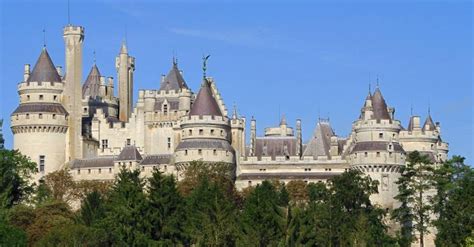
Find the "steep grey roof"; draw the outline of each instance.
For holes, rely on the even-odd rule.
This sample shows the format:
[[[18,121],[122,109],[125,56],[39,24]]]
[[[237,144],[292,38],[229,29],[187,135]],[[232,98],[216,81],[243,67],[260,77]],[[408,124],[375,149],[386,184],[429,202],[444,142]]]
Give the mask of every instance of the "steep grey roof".
[[[377,88],[374,93],[372,97],[372,103],[374,115],[374,118],[379,120],[382,119],[391,120],[390,115],[388,111],[387,105],[385,101],[379,88]]]
[[[184,79],[179,70],[176,62],[173,62],[173,65],[171,69],[167,75],[161,83],[159,90],[163,90],[167,91],[172,90],[178,90],[184,88],[188,88],[188,87]]]
[[[91,96],[89,97],[95,98],[99,95],[100,81],[101,74],[100,73],[98,68],[95,63],[92,67],[86,80],[82,87],[82,97],[84,98],[87,96]]]
[[[296,137],[265,137],[261,138],[256,138],[256,149],[255,156],[261,157],[264,156],[269,156],[273,157],[278,156],[293,156],[297,155],[296,150],[297,152],[297,141]]]
[[[423,126],[423,130],[426,130],[426,127],[428,127],[428,130],[432,131],[436,129],[436,127],[431,117],[431,115],[428,115]]]
[[[206,79],[205,79],[202,84],[201,88],[198,94],[189,114],[191,116],[197,116],[195,115],[201,116],[205,115],[212,116],[223,116],[217,102],[212,93],[210,86],[210,82]]]
[[[62,81],[45,47],[43,49],[35,65],[33,70],[28,79],[27,82],[60,82]]]
[[[324,172],[318,173],[306,172],[303,172],[299,173],[247,173],[239,175],[238,178],[240,180],[266,179],[320,179],[329,179],[339,174],[335,173],[330,173]]]
[[[367,142],[357,142],[353,148],[351,153],[363,151],[384,151],[388,150],[388,146],[390,143],[386,142],[369,141]],[[396,152],[404,152],[404,151],[400,144],[395,142],[396,143],[391,143],[393,145],[393,150]]]
[[[113,167],[114,165],[114,156],[99,156],[101,157],[97,157],[88,159],[77,159],[72,161],[71,166],[72,169],[79,168],[86,168],[107,167]]]
[[[62,104],[56,103],[23,103],[25,104],[20,104],[12,114],[22,113],[37,112],[53,113],[62,114],[68,114],[68,113]]]
[[[324,122],[318,121],[317,125],[313,135],[309,143],[303,153],[303,156],[312,156],[316,158],[318,156],[325,156],[330,157],[330,150],[331,138],[334,134],[329,122]]]
[[[170,164],[172,157],[172,155],[149,155],[145,157],[140,164],[143,165],[163,164]]]
[[[142,160],[142,157],[139,152],[135,146],[125,146],[120,153],[117,159],[118,160],[122,161],[125,160]]]
[[[234,151],[232,147],[228,141],[217,139],[187,139],[180,142],[177,147],[176,150],[190,149],[217,149],[224,150],[232,152]]]

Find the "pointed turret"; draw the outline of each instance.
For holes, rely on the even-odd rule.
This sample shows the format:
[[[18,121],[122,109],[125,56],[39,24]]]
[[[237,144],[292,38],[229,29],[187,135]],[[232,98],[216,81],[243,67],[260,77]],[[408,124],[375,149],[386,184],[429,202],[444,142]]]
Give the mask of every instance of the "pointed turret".
[[[98,68],[95,63],[94,63],[84,84],[83,83],[82,92],[82,97],[84,98],[88,96],[95,98],[99,96],[100,84],[100,79],[101,75]]]
[[[214,96],[213,95],[211,90],[209,81],[206,79],[204,79],[203,83],[194,103],[193,104],[190,112],[189,115],[192,116],[200,115],[201,116],[205,115],[214,116],[222,116],[221,110],[220,109]]]
[[[46,49],[47,48],[43,48],[34,68],[27,81],[28,82],[60,82],[62,81]]]
[[[128,54],[128,50],[126,44],[126,42],[122,42],[121,48],[120,50],[120,54]]]
[[[171,69],[167,75],[162,81],[159,90],[169,91],[170,90],[177,90],[185,88],[187,89],[188,87],[179,69],[176,61],[173,61],[173,65]]]
[[[436,130],[436,125],[434,123],[430,114],[428,114],[428,115],[423,126],[424,131],[425,130],[427,130],[431,131]]]
[[[377,87],[372,97],[372,105],[374,113],[373,117],[378,120],[382,119],[391,120],[387,105],[379,88]]]
[[[323,120],[319,120],[315,129],[313,136],[304,151],[303,156],[311,156],[315,158],[319,156],[323,156],[330,157],[331,137],[335,135],[335,134],[328,121]]]
[[[287,125],[287,122],[285,114],[283,114],[281,119],[280,122],[280,126]]]

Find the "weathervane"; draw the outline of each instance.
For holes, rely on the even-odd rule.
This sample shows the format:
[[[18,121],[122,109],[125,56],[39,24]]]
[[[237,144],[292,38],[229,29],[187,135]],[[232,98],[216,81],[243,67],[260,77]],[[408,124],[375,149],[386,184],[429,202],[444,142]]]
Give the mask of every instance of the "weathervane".
[[[209,60],[210,55],[203,55],[202,60],[203,58],[203,68],[202,66],[203,74],[203,78],[206,79],[207,62],[208,58]]]

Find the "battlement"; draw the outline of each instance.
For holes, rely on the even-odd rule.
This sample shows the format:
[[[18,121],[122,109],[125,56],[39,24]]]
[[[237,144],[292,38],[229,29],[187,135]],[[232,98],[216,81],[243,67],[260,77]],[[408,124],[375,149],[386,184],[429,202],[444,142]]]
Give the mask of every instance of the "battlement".
[[[141,89],[138,93],[138,97],[139,99],[150,98],[156,98],[175,97],[191,97],[192,95],[191,91],[187,89],[175,90],[171,90],[167,91],[163,90],[157,90],[151,89],[145,90]]]
[[[393,130],[393,131],[401,129],[401,123],[399,120],[395,120],[379,119],[381,120],[374,119],[371,119],[367,120],[357,120],[353,123],[353,127],[356,131],[364,129],[369,129],[373,128],[375,129],[380,128],[382,129]]]
[[[63,28],[63,31],[65,35],[79,35],[83,36],[84,34],[84,27],[80,26],[74,26],[70,24]]]
[[[192,116],[188,115],[181,118],[181,125],[183,126],[193,124],[200,124],[204,123],[208,124],[225,125],[229,125],[230,123],[229,119],[227,117],[219,116],[201,116],[203,115],[196,116]]]
[[[51,90],[62,91],[64,88],[64,83],[62,82],[21,82],[17,84],[18,91],[20,94],[26,91],[27,90]]]

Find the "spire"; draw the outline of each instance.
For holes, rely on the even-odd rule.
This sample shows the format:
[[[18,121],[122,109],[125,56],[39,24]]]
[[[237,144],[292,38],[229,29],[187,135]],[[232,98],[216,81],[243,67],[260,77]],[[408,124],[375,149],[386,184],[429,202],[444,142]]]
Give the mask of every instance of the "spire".
[[[280,126],[285,125],[287,125],[287,122],[285,114],[283,114],[280,122]]]
[[[238,117],[237,108],[234,102],[233,108],[233,112],[232,119],[237,119]]]
[[[99,94],[100,83],[100,79],[101,75],[98,68],[95,63],[94,63],[92,67],[82,88],[82,96],[84,99],[87,95],[93,98],[97,97]]]
[[[187,89],[188,87],[178,67],[178,65],[176,60],[173,56],[173,64],[171,69],[167,75],[161,83],[159,90],[163,90],[167,91],[172,90],[177,90],[185,88]]]
[[[128,54],[128,51],[127,46],[125,41],[123,41],[121,46],[120,53],[121,54]]]
[[[436,127],[433,120],[432,119],[431,114],[430,116],[430,112],[429,110],[428,115],[423,126],[423,130],[428,130],[432,131],[436,129]]]
[[[42,51],[31,74],[28,79],[27,82],[60,82],[62,81],[45,47],[43,47]]]
[[[210,82],[206,79],[204,79],[203,83],[194,103],[189,114],[191,116],[201,115],[200,116],[206,115],[211,116],[223,116],[217,102],[212,93],[210,86]]]
[[[372,97],[372,103],[374,114],[374,118],[377,119],[385,119],[390,120],[390,114],[389,114],[387,105],[380,90],[378,86],[377,87]]]

